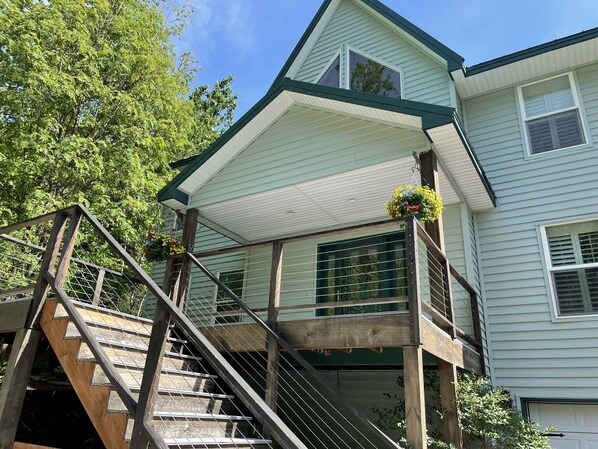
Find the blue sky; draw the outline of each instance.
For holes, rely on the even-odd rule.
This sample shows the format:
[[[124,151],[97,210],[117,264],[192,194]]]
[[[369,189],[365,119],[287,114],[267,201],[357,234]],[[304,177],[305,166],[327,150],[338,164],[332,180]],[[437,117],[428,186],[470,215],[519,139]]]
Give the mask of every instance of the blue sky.
[[[178,51],[191,51],[202,69],[197,76],[197,84],[210,84],[230,74],[234,75],[234,91],[239,94],[237,118],[264,95],[321,4],[321,0],[189,0],[194,10],[189,24],[175,44]],[[598,0],[382,0],[386,5],[464,57],[468,66],[598,26]]]

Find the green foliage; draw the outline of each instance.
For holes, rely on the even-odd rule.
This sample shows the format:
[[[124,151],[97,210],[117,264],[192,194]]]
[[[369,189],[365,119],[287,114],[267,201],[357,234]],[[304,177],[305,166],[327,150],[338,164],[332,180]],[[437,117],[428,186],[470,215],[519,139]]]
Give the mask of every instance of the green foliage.
[[[170,26],[164,19],[161,0],[0,0],[0,162],[0,225],[35,216],[74,203],[81,203],[89,207],[115,237],[137,255],[141,254],[145,237],[137,230],[155,228],[159,215],[155,194],[174,174],[167,163],[200,152],[231,122],[236,97],[232,95],[230,76],[212,87],[200,86],[191,94],[189,85],[194,76],[193,61],[186,55],[179,56],[177,64],[170,39],[180,26]]]
[[[407,185],[397,187],[393,192],[391,200],[385,204],[388,216],[392,218],[398,218],[415,215],[421,222],[431,222],[437,220],[443,210],[442,200],[439,194],[427,186],[415,186]]]
[[[536,424],[522,417],[511,405],[511,397],[504,387],[492,387],[486,378],[467,374],[460,377],[457,394],[458,398],[459,414],[465,449],[481,448],[506,449],[551,449],[550,440],[544,434],[553,428],[543,430]],[[424,371],[426,390],[426,418],[428,426],[428,444],[431,449],[448,449],[452,446],[442,441],[440,433],[440,424],[443,416],[438,410],[440,401],[438,377],[436,371]],[[377,423],[383,430],[392,431],[398,429],[400,442],[406,444],[405,401],[397,395],[385,394],[397,401],[393,408],[375,408],[371,409],[378,418]],[[403,387],[403,377],[398,377],[397,384]]]
[[[386,96],[393,96],[398,97],[399,93],[392,80],[390,72],[385,74],[385,66],[369,59],[367,62],[358,62],[351,74],[351,90]]]

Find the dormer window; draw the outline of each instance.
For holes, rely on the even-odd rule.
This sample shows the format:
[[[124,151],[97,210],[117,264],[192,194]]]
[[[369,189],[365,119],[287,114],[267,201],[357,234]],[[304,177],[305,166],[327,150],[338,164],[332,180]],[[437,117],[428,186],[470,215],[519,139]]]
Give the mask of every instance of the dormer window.
[[[340,88],[340,56],[337,56],[329,67],[324,73],[318,81],[317,84],[325,86]]]
[[[400,79],[400,73],[382,64],[354,51],[349,51],[349,86],[351,90],[370,93],[397,98],[401,98]]]

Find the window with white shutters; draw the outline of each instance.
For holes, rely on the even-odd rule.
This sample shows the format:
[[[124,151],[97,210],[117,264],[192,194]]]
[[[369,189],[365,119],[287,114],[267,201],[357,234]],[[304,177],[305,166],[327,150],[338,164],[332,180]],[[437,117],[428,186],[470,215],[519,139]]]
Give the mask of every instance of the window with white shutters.
[[[526,138],[530,154],[539,154],[559,149],[585,144],[586,140],[578,101],[572,75],[570,73],[520,87],[518,91],[521,104],[522,115],[524,120]]]
[[[549,270],[557,305],[558,315],[565,316],[598,313],[598,221],[546,227],[546,238],[550,260]]]

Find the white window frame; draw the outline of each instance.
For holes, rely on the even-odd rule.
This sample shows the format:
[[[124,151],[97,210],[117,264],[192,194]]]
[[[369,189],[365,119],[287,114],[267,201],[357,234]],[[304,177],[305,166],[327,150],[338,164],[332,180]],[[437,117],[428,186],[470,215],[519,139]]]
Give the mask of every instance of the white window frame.
[[[353,52],[384,66],[398,73],[399,75],[400,87],[399,85],[400,95],[398,99],[405,99],[404,82],[404,72],[403,70],[368,53],[351,46],[347,45],[345,49],[345,64],[344,71],[341,65],[341,71],[344,76],[344,84],[346,89],[350,91],[350,53]]]
[[[548,228],[566,225],[576,225],[588,222],[598,221],[598,217],[582,220],[544,224],[539,226],[546,272],[548,277],[549,293],[551,298],[553,315],[556,320],[562,320],[598,317],[598,311],[579,314],[559,314],[559,308],[558,299],[554,282],[554,278],[552,274],[559,271],[568,271],[581,268],[598,268],[598,263],[582,264],[571,265],[553,266],[546,229]]]
[[[522,125],[527,157],[537,157],[553,153],[558,151],[581,147],[589,145],[588,134],[586,128],[585,118],[579,98],[578,91],[573,72],[567,72],[522,85],[517,87],[517,94]],[[527,122],[574,110],[578,111],[584,142],[577,145],[555,149],[540,153],[533,154],[528,131]],[[575,105],[558,111],[542,114],[528,118],[525,109],[525,104],[523,96],[523,88],[532,85],[548,81],[552,79],[563,77],[567,76]]]
[[[335,60],[339,57],[339,88],[343,87],[342,86],[343,78],[343,64],[341,55],[342,51],[340,47],[334,55],[328,62],[324,68],[317,76],[314,81],[314,84],[318,84],[320,80],[328,70]]]

